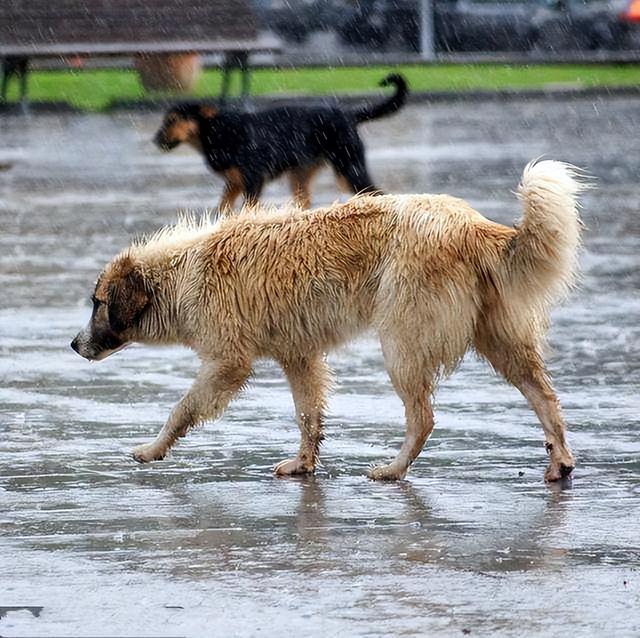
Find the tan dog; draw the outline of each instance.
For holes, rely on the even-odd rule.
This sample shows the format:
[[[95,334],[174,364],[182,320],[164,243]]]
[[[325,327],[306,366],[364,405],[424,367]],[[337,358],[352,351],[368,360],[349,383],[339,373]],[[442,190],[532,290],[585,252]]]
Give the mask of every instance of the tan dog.
[[[471,347],[525,395],[543,425],[550,462],[544,478],[554,481],[570,473],[575,463],[565,438],[565,425],[541,355],[550,304],[564,295],[574,278],[580,226],[576,198],[582,187],[572,166],[545,160],[527,165],[518,191],[524,206],[524,218],[517,230],[488,221],[465,202],[445,195],[365,196],[315,211],[250,212],[214,225],[185,223],[163,230],[145,242],[133,245],[108,264],[97,282],[91,320],[70,345],[87,360],[102,359],[131,342],[188,345],[203,361],[195,383],[174,409],[155,441],[134,449],[134,458],[141,462],[163,459],[176,441],[198,423],[220,416],[231,399],[247,383],[256,357],[272,357],[281,364],[290,384],[302,438],[298,455],[275,466],[278,475],[314,472],[323,435],[323,414],[330,375],[322,354],[370,328],[378,331],[390,380],[405,405],[407,428],[401,451],[390,464],[374,467],[368,476],[375,479],[401,479],[419,454],[434,426],[430,397],[438,378],[451,372]]]

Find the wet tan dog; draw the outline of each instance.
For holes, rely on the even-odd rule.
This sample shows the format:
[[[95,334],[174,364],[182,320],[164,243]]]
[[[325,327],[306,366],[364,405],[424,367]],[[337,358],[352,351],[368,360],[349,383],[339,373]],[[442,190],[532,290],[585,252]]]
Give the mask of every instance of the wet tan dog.
[[[297,457],[275,466],[278,475],[314,472],[323,433],[323,413],[330,376],[322,354],[370,328],[378,331],[389,376],[406,409],[406,437],[398,455],[391,463],[372,468],[371,479],[401,479],[419,454],[434,426],[430,397],[438,378],[452,371],[469,349],[473,349],[525,395],[543,425],[550,462],[545,478],[554,481],[570,473],[575,463],[565,438],[565,424],[541,354],[550,305],[564,294],[574,278],[580,226],[576,198],[582,188],[572,167],[555,161],[532,163],[525,169],[519,191],[525,215],[517,230],[487,220],[463,201],[444,195],[360,197],[316,211],[251,212],[211,225],[181,223],[129,248],[108,264],[97,282],[92,319],[71,346],[87,360],[102,359],[131,342],[188,345],[203,361],[195,383],[175,408],[154,442],[134,449],[134,458],[141,462],[162,459],[178,439],[202,421],[220,416],[228,403],[248,380],[256,357],[271,357],[281,363],[291,387],[302,440]]]

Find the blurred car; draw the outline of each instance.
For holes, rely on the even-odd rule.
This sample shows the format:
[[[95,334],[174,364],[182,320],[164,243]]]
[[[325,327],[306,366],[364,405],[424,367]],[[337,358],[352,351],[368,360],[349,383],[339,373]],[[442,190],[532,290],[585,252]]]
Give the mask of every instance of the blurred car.
[[[625,8],[621,15],[622,19],[629,22],[636,23],[640,22],[640,0],[630,0],[629,4]]]
[[[312,32],[333,29],[339,23],[341,14],[344,10],[344,3],[337,0],[273,0],[267,5],[263,0],[260,13],[263,17],[263,24],[285,40],[294,43],[303,43]]]
[[[630,47],[629,23],[621,17],[624,0],[433,0],[433,19],[436,51],[504,51],[621,49]],[[341,41],[346,44],[419,50],[420,40],[420,0],[363,0],[350,9],[344,21],[336,28]]]
[[[622,14],[626,4],[626,0],[568,0],[567,9],[568,30],[576,42],[576,48],[585,49],[619,50],[629,48],[632,44],[629,25],[623,18]]]

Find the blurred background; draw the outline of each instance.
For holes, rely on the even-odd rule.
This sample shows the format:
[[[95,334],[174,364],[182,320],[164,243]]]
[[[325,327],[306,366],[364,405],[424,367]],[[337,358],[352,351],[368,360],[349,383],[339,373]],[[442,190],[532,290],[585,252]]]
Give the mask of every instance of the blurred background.
[[[327,43],[331,41],[333,55],[347,55],[354,52],[419,54],[428,58],[442,54],[476,52],[525,52],[547,55],[556,53],[636,50],[639,42],[632,3],[627,0],[299,0],[253,0],[262,25],[283,39],[285,49],[298,49],[313,58],[314,51],[311,45],[321,33]]]
[[[539,88],[550,83],[611,87],[640,85],[640,0],[220,0],[216,2],[169,0],[100,0],[61,0],[57,2],[8,0],[0,4],[0,57],[3,61],[2,101],[60,102],[91,110],[179,93],[203,97],[242,95],[323,95],[370,92],[376,85],[365,69],[383,65],[402,66],[414,91],[462,91],[469,89]],[[348,74],[326,74],[326,70],[352,68]],[[98,69],[128,73],[87,74]]]

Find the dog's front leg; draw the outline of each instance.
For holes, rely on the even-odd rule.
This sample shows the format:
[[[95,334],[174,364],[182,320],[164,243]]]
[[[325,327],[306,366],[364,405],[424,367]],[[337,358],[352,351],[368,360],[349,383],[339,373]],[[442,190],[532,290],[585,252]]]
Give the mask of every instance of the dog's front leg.
[[[244,198],[243,207],[254,207],[258,205],[264,184],[264,178],[257,173],[251,173],[244,175],[244,185],[243,183]]]
[[[178,439],[185,436],[191,428],[206,420],[218,418],[235,395],[244,385],[251,372],[251,366],[234,362],[218,362],[220,363],[203,365],[193,385],[172,411],[169,419],[153,442],[136,447],[133,451],[133,458],[140,463],[163,459]]]
[[[274,473],[279,476],[312,473],[315,469],[318,459],[319,449],[323,436],[323,415],[326,399],[326,394],[331,381],[329,370],[321,354],[308,356],[301,356],[282,361],[282,365],[290,385],[294,401],[296,416],[301,435],[301,442],[296,458],[284,460],[275,466]]]

